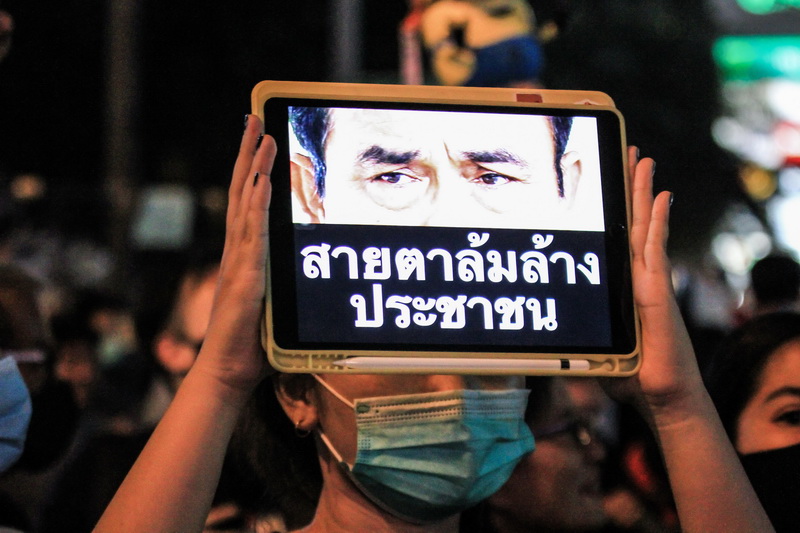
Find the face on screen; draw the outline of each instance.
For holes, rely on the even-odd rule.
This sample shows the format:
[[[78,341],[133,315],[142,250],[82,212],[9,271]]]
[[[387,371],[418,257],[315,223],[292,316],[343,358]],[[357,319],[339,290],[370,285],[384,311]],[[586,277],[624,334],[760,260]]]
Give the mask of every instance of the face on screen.
[[[527,228],[557,227],[570,213],[582,170],[580,155],[573,150],[556,156],[553,125],[548,117],[532,115],[479,114],[452,112],[336,108],[327,110],[325,126],[316,132],[321,138],[317,160],[297,150],[292,157],[292,186],[296,210],[310,223]]]

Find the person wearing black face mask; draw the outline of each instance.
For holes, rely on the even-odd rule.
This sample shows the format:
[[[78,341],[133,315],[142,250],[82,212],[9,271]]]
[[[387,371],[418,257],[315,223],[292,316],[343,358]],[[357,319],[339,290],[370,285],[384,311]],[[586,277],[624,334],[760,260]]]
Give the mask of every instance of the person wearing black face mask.
[[[732,333],[720,346],[709,366],[706,377],[707,386],[725,427],[735,446],[747,474],[777,532],[797,531],[800,526],[800,413],[800,313],[781,312],[760,316],[746,323]]]

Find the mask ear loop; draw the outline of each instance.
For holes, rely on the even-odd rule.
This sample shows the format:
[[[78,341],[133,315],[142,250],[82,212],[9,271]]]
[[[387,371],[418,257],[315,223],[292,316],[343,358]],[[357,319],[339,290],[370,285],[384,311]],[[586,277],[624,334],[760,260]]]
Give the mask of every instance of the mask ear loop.
[[[316,434],[323,443],[338,462],[340,464],[344,466],[348,472],[353,466],[346,463],[341,455],[332,444],[321,428],[317,426],[316,430]],[[346,405],[354,409],[355,405],[344,397],[316,374],[311,374],[314,379],[315,379],[335,397]]]
[[[311,374],[314,379],[315,379],[332,394],[332,395],[351,408],[355,409],[355,404],[347,399],[337,391],[330,386],[327,382],[320,378],[318,374]]]
[[[335,448],[325,434],[321,429],[317,429],[316,434],[319,438],[324,444],[340,465],[343,465],[348,471],[352,469],[353,465],[346,463],[341,455]]]

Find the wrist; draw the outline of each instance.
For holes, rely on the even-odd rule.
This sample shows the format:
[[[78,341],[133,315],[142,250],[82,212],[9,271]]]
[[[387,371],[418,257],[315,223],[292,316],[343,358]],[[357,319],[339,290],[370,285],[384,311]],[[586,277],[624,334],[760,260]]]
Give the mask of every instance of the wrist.
[[[704,386],[701,384],[680,393],[648,401],[650,418],[655,430],[660,433],[676,427],[681,427],[694,420],[707,420],[710,415],[716,417],[716,411],[710,398]]]
[[[242,409],[249,399],[258,382],[257,380],[251,383],[233,379],[217,369],[208,367],[198,360],[187,375],[181,387],[198,391],[198,397],[202,397],[205,403],[215,402],[238,411]]]

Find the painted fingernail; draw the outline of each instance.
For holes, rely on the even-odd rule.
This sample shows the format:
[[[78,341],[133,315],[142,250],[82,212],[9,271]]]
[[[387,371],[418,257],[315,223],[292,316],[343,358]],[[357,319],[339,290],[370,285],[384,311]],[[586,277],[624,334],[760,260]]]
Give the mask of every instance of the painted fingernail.
[[[651,171],[651,175],[654,175],[656,170],[656,163],[657,162],[653,161]]]
[[[246,114],[244,118],[244,128],[246,129],[249,119],[250,114]]]
[[[638,147],[636,147],[636,151],[635,153],[637,161],[640,159],[640,151]]]
[[[260,134],[257,140],[256,149],[257,149],[260,147],[264,137],[264,134]]]
[[[669,203],[670,207],[671,207],[674,201],[674,193],[670,192]]]
[[[254,176],[253,182],[253,186],[255,186],[259,183],[258,182],[260,176],[260,172],[256,172]]]

